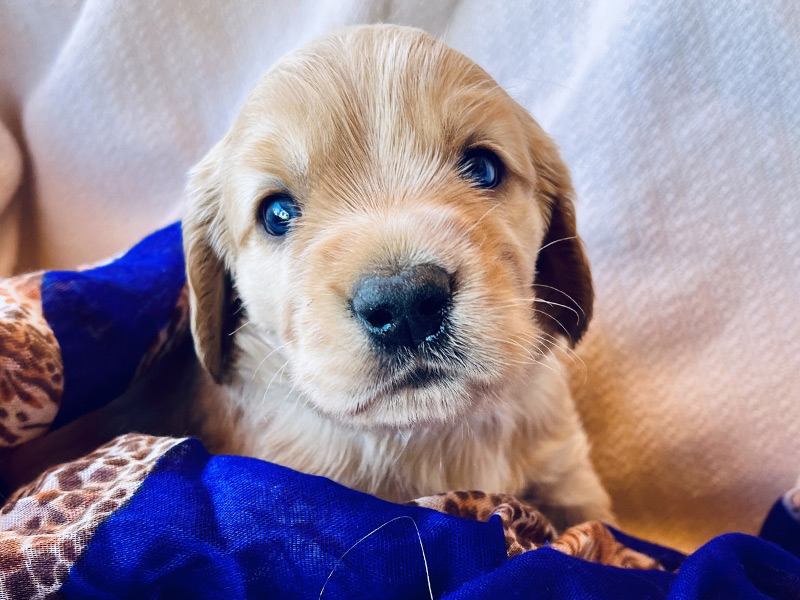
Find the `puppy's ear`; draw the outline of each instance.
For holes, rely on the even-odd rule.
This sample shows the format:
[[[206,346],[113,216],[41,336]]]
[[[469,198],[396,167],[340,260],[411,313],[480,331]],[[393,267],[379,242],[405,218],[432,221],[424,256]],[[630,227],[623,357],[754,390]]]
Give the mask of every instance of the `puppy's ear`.
[[[589,265],[582,242],[577,233],[574,203],[574,191],[568,171],[554,143],[532,119],[528,116],[530,145],[537,177],[537,190],[540,205],[549,209],[548,225],[537,260],[534,287],[534,296],[544,301],[535,303],[537,310],[545,313],[540,320],[540,326],[553,335],[566,335],[572,347],[581,339],[591,319],[594,295]]]
[[[187,201],[182,226],[190,306],[190,324],[196,352],[203,366],[218,383],[222,381],[225,362],[226,342],[224,333],[230,313],[229,307],[231,287],[223,255],[228,236],[222,215],[221,198],[222,183],[221,170],[222,142],[208,153],[204,159],[190,171],[186,192]]]

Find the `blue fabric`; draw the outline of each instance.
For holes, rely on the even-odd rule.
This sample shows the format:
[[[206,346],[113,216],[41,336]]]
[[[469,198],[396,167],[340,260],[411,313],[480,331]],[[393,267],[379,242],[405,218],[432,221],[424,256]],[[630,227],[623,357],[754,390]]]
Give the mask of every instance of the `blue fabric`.
[[[333,571],[322,598],[428,598],[426,574],[415,522],[420,531],[436,598],[461,586],[469,579],[498,567],[505,561],[505,542],[500,522],[467,521],[426,509],[393,504],[349,489],[326,479],[302,474],[270,463],[242,457],[209,456],[198,441],[188,441],[166,453],[129,503],[103,523],[71,572],[62,592],[68,598],[254,598],[317,599],[329,574]],[[339,565],[339,558],[362,537],[395,517],[411,516],[392,522],[353,548]]]
[[[326,480],[246,457],[209,456],[200,443],[192,440],[180,444],[165,454],[131,500],[103,523],[72,570],[61,592],[67,598],[153,598],[240,599],[246,598],[317,599],[325,584],[323,598],[399,599],[428,597],[427,579],[415,523],[423,541],[434,597],[448,600],[543,599],[699,599],[752,600],[800,598],[800,560],[766,540],[734,533],[716,538],[686,559],[678,574],[656,571],[638,571],[597,565],[544,548],[507,561],[499,519],[484,523],[460,519],[421,508],[393,505]],[[362,537],[388,523],[358,544]]]
[[[682,598],[717,600],[742,599],[766,599],[797,600],[800,596],[800,560],[773,544],[759,538],[740,534],[727,534],[714,539],[689,556],[681,568],[670,597],[675,599]]]
[[[788,512],[781,499],[774,504],[763,525],[759,536],[770,541],[786,550],[800,559],[800,523]]]
[[[44,274],[42,286],[42,300],[44,315],[60,345],[64,366],[64,390],[59,411],[53,424],[55,428],[105,404],[121,394],[130,382],[146,350],[170,318],[185,280],[180,224],[176,223],[149,236],[121,257],[105,265],[85,271],[51,271]]]

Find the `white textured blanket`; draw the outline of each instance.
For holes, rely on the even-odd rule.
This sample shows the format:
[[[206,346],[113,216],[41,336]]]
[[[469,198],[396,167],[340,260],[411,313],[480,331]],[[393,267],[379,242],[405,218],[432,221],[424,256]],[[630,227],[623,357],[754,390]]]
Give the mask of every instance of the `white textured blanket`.
[[[334,27],[360,22],[387,21],[421,26],[476,59],[531,111],[562,146],[581,199],[578,219],[594,268],[597,290],[596,318],[581,349],[588,376],[578,364],[575,389],[595,446],[595,457],[626,530],[688,548],[723,530],[754,531],[773,500],[791,485],[800,468],[800,95],[800,5],[796,2],[599,1],[582,3],[517,0],[494,4],[472,0],[432,2],[282,0],[228,2],[183,0],[144,2],[0,0],[0,269],[67,266],[110,255],[178,216],[184,173],[225,130],[260,74],[281,54]]]

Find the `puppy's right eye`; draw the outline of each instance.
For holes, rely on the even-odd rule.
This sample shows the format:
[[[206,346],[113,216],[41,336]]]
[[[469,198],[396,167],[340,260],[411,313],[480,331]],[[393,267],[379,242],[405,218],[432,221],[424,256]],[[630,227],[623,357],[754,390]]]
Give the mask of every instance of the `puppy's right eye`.
[[[292,220],[300,214],[299,207],[293,198],[289,194],[281,193],[268,196],[262,201],[259,212],[262,223],[265,229],[270,235],[277,236],[282,236],[286,234],[290,226]]]
[[[503,163],[497,155],[489,149],[478,147],[466,151],[459,164],[459,169],[462,175],[471,180],[473,184],[480,188],[487,189],[491,189],[496,187],[500,184],[504,171]]]

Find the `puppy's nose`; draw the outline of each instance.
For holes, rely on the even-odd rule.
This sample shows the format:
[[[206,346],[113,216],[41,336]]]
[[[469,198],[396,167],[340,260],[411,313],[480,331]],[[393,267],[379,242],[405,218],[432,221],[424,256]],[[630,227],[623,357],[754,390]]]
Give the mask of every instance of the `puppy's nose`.
[[[402,348],[415,349],[424,341],[433,341],[443,328],[444,321],[450,307],[451,295],[451,286],[449,274],[441,267],[431,264],[422,264],[391,275],[368,275],[359,280],[353,291],[351,308],[371,339],[386,350],[392,351]]]

